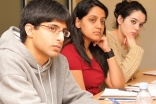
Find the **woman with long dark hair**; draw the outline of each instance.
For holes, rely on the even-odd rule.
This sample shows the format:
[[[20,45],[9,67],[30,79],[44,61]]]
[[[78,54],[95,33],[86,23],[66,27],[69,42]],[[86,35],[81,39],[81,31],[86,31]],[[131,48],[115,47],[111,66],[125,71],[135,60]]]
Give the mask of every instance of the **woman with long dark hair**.
[[[111,88],[120,88],[125,86],[125,82],[124,77],[122,71],[119,67],[114,57],[113,50],[109,47],[107,39],[105,35],[105,21],[108,15],[108,12],[107,7],[97,0],[81,0],[77,5],[74,10],[72,14],[72,23],[70,29],[71,37],[66,40],[65,41],[65,45],[61,53],[67,57],[69,64],[70,69],[75,79],[82,89],[90,92],[94,95],[100,92],[100,86],[105,82],[106,85]]]

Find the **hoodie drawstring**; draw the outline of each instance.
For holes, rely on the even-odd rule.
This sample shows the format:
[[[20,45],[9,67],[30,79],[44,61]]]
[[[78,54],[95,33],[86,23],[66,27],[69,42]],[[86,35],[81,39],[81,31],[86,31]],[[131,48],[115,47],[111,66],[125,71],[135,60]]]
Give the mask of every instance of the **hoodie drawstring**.
[[[49,69],[48,72],[49,80],[51,93],[52,104],[53,104],[53,94],[52,91],[53,93],[52,88],[51,79]]]
[[[39,69],[39,65],[37,64],[39,74],[39,78],[43,89],[46,100],[46,104],[47,104],[47,98],[44,86],[42,81],[41,74]]]

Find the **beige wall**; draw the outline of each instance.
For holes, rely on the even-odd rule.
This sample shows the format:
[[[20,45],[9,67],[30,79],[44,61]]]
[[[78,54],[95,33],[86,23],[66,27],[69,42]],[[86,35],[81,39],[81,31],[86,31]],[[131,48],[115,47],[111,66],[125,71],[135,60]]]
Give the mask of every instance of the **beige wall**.
[[[66,5],[66,4],[65,0],[56,0],[59,2],[64,5]]]
[[[20,19],[20,14],[22,6],[21,0],[0,0],[0,37],[2,33],[9,28],[9,27],[15,25],[13,26],[18,26]]]
[[[19,25],[20,19],[20,15],[22,7],[22,0],[0,0],[0,37],[2,33],[7,30],[10,26],[14,26],[18,27]],[[65,5],[65,0],[56,0],[63,4]],[[26,0],[29,1],[31,0]]]
[[[142,49],[143,48],[145,52],[144,53],[143,59],[141,64],[140,69],[147,68],[156,68],[156,25],[155,27],[156,21],[156,0],[136,0],[143,4],[146,9],[148,14],[148,19],[147,23],[146,23],[141,31],[141,36],[142,42],[141,40],[142,45]],[[109,15],[107,20],[106,21],[107,29],[111,30],[112,24],[114,20],[114,16],[113,14],[116,3],[123,1],[121,0],[99,0],[103,3],[108,7],[109,11]]]
[[[145,51],[142,62],[140,67],[141,69],[146,68],[156,68],[156,34],[156,25],[155,27],[156,21],[156,12],[155,14],[156,6],[156,0],[137,0],[142,3],[146,9],[148,13],[148,20],[146,24],[144,26],[140,34],[141,34],[142,42],[142,46]],[[18,27],[20,18],[21,6],[21,0],[0,0],[0,35],[7,29],[11,26],[13,25]],[[108,7],[109,11],[109,15],[107,21],[106,20],[107,29],[111,30],[112,25],[112,21],[114,21],[114,17],[113,13],[116,3],[123,1],[121,0],[99,0],[103,3]],[[57,0],[63,4],[65,3],[64,0]],[[79,1],[81,0],[76,0],[76,2]]]

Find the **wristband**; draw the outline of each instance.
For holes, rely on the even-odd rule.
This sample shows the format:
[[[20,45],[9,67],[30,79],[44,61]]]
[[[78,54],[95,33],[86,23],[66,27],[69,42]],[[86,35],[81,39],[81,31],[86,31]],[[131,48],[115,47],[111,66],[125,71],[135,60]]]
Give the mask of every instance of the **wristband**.
[[[108,59],[114,56],[114,53],[112,49],[110,50],[112,51],[106,52],[105,51],[105,55],[107,59]]]

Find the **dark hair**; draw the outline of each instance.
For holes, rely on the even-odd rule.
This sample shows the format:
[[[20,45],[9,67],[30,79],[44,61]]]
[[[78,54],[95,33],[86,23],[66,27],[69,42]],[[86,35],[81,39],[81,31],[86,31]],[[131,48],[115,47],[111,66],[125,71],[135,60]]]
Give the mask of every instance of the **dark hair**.
[[[71,34],[70,38],[66,40],[65,41],[65,45],[71,43],[73,43],[76,49],[79,54],[84,60],[87,64],[91,66],[91,60],[87,55],[85,51],[84,44],[83,34],[82,33],[80,29],[75,26],[76,17],[77,18],[81,19],[80,20],[89,13],[90,9],[96,6],[100,7],[105,12],[106,16],[107,19],[108,14],[108,10],[106,6],[101,3],[100,1],[96,0],[83,0],[79,2],[76,6],[72,14],[72,22],[70,30]],[[93,43],[91,43],[89,47],[90,50],[93,56],[100,65],[102,69],[104,72],[105,76],[107,76],[108,68],[108,64],[106,58],[105,58],[103,50],[99,47],[97,46],[93,46]],[[106,32],[105,30],[104,33]]]
[[[25,31],[25,25],[28,23],[32,24],[35,27],[39,26],[42,22],[50,22],[54,20],[56,20],[60,22],[65,22],[67,26],[67,29],[70,24],[70,16],[69,12],[66,7],[65,7],[61,4],[56,1],[52,0],[31,0],[22,11],[21,15],[21,19],[19,29],[20,27],[20,32],[21,36],[20,37],[22,42],[24,43],[26,39],[27,35]]]
[[[115,25],[114,28],[118,28],[119,25],[117,20],[119,15],[121,15],[124,20],[127,16],[128,16],[134,11],[141,11],[144,15],[145,13],[145,18],[146,16],[145,21],[146,23],[147,19],[147,13],[145,9],[140,3],[136,1],[132,1],[128,2],[127,0],[122,0],[122,2],[117,4],[115,10],[114,11],[114,15],[116,19]]]

